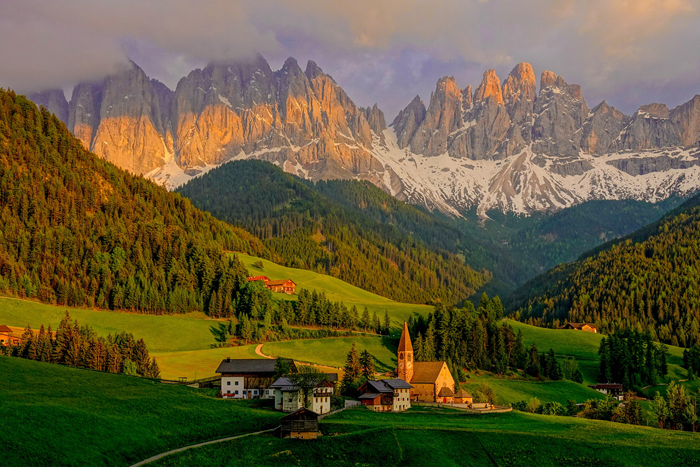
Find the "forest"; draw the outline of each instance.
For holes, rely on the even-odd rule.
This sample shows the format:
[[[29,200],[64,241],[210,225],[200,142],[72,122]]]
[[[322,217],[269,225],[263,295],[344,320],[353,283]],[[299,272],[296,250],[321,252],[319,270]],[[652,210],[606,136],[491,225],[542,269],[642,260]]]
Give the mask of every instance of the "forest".
[[[608,243],[584,255],[576,262],[559,266],[527,283],[512,295],[508,307],[514,318],[534,325],[555,327],[566,322],[596,322],[600,333],[611,334],[622,329],[633,329],[649,333],[654,340],[677,346],[689,347],[700,343],[700,291],[697,286],[700,261],[700,195],[692,198],[660,220],[622,239]]]
[[[461,235],[458,230],[415,207],[400,202],[367,182],[347,181],[331,181],[315,184],[286,173],[269,163],[251,160],[231,162],[190,181],[178,190],[196,206],[211,213],[217,218],[246,229],[263,239],[265,246],[282,258],[287,266],[309,269],[335,277],[367,290],[398,301],[416,303],[444,302],[452,304],[466,299],[491,278],[490,274],[473,270],[454,252]]]
[[[618,331],[601,340],[598,353],[600,358],[599,369],[599,381],[623,384],[624,389],[637,391],[646,386],[656,386],[661,379],[666,377],[668,370],[668,350],[665,344],[656,344],[649,332],[644,333],[634,330],[627,329]]]
[[[235,258],[230,258],[226,251],[238,251],[278,260],[258,239],[242,229],[230,226],[195,208],[190,201],[140,177],[133,176],[88,152],[57,118],[21,96],[0,89],[0,285],[0,292],[53,304],[131,310],[154,314],[213,310],[216,317],[239,300],[245,288],[245,267]]]

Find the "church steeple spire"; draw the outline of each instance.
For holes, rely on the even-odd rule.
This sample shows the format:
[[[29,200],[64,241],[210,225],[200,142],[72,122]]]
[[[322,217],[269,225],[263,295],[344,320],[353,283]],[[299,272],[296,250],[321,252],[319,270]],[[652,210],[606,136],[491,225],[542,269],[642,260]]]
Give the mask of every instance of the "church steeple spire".
[[[407,323],[404,322],[403,328],[398,349],[398,377],[407,382],[411,382],[413,375],[413,349],[408,329]]]

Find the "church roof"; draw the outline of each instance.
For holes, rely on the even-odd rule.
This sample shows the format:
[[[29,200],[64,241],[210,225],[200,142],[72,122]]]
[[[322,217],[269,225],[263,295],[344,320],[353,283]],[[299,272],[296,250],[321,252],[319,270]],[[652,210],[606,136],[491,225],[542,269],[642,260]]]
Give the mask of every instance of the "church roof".
[[[414,372],[410,383],[433,383],[437,380],[445,362],[414,362],[413,366]]]
[[[404,322],[403,328],[398,349],[398,351],[413,351],[412,343],[411,342],[407,324],[408,323]]]

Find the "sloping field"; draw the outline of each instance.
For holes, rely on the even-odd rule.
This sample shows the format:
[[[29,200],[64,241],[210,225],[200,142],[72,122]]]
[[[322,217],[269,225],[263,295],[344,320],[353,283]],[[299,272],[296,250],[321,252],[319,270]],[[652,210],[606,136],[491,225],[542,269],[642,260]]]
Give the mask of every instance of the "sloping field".
[[[231,466],[256,465],[264,466],[321,465],[355,466],[360,465],[405,466],[439,465],[450,466],[589,466],[691,466],[700,463],[700,435],[566,417],[543,416],[514,412],[503,414],[473,415],[442,409],[414,409],[402,414],[380,414],[361,409],[353,409],[323,419],[320,424],[324,436],[314,441],[303,442],[259,436],[186,451],[163,459],[156,464],[160,466]]]

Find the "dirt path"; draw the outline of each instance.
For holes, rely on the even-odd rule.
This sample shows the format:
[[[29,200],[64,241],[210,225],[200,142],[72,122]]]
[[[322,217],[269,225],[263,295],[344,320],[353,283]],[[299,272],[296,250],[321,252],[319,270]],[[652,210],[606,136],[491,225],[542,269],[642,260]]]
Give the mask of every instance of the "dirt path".
[[[136,467],[145,465],[153,462],[167,456],[175,453],[184,451],[189,449],[196,448],[208,445],[213,444],[224,442],[249,436],[261,434],[270,432],[275,430],[277,427],[261,431],[250,433],[225,438],[196,444],[168,451],[157,455],[132,465],[131,467]]]
[[[256,354],[264,358],[270,359],[274,359],[274,357],[267,355],[262,352],[262,348],[264,344],[258,344],[255,349]]]

